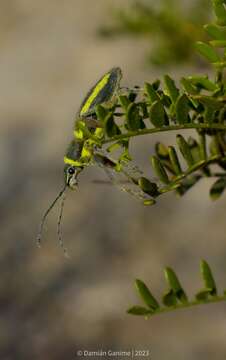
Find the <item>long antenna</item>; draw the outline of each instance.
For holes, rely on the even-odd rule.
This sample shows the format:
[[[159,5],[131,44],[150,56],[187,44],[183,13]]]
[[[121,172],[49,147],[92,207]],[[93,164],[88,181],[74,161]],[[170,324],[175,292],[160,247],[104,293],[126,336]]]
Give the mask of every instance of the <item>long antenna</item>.
[[[39,247],[41,247],[41,241],[43,229],[45,221],[49,213],[52,209],[61,196],[63,195],[66,189],[67,185],[66,183],[63,188],[59,193],[52,203],[46,211],[43,216],[41,221],[38,234],[36,240],[38,248]]]
[[[64,190],[60,207],[60,211],[58,219],[57,227],[57,231],[59,243],[62,248],[64,252],[65,257],[69,257],[67,250],[67,249],[64,245],[62,234],[62,229],[61,225],[63,213],[65,200],[66,198],[66,193]]]

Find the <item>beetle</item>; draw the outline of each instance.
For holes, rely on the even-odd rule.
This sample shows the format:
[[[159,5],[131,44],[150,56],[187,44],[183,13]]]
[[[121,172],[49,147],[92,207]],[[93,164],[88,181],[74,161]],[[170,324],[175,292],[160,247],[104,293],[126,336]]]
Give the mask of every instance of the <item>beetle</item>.
[[[95,109],[97,105],[103,104],[106,106],[111,105],[117,95],[119,89],[122,76],[122,70],[118,67],[114,67],[103,75],[88,92],[81,105],[76,115],[75,122],[75,130],[76,132],[78,121],[84,121],[89,131],[94,132],[98,125],[95,115]],[[64,185],[57,196],[45,212],[42,218],[37,238],[37,243],[40,247],[43,229],[47,216],[58,201],[62,196],[61,208],[58,223],[58,233],[59,241],[64,250],[66,255],[66,249],[64,248],[60,228],[65,198],[65,192],[67,188],[74,190],[78,184],[78,176],[84,168],[84,164],[80,162],[80,160],[84,146],[84,139],[79,140],[74,137],[69,145],[64,158]],[[99,154],[96,157],[97,163],[104,166],[108,158]],[[111,162],[109,159],[107,163]],[[100,163],[102,159],[102,165]],[[114,165],[113,161],[112,166]]]

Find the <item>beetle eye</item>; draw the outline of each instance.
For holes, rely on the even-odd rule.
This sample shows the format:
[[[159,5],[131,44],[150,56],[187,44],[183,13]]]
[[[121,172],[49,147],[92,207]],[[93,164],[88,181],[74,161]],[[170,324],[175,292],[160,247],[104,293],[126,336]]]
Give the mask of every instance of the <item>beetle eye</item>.
[[[71,175],[75,173],[75,171],[74,167],[70,167],[68,170],[68,173]]]

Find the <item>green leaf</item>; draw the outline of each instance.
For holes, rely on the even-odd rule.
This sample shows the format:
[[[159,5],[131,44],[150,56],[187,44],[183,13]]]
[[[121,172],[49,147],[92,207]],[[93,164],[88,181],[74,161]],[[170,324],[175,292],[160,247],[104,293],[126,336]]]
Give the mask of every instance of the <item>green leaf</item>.
[[[119,102],[124,110],[127,110],[128,107],[131,103],[127,96],[123,95],[120,95],[119,98]]]
[[[196,42],[195,46],[199,53],[212,63],[214,63],[220,61],[221,59],[220,57],[213,48],[213,47],[203,42],[199,41],[200,42]]]
[[[137,305],[135,306],[133,306],[127,310],[128,315],[129,314],[136,315],[150,315],[154,312],[152,311],[151,310],[141,306]]]
[[[179,196],[182,196],[196,184],[202,177],[202,176],[198,174],[194,174],[189,176],[183,180],[181,181],[180,185],[181,186],[177,188],[176,191]]]
[[[101,105],[97,105],[95,109],[97,117],[98,120],[103,124],[104,124],[106,116],[107,116],[108,112],[108,110],[104,107]]]
[[[159,305],[157,301],[151,293],[150,291],[147,287],[144,282],[138,279],[137,279],[135,283],[139,294],[144,302],[151,310],[155,310],[159,308]]]
[[[166,94],[169,96],[173,103],[175,103],[179,95],[179,91],[175,84],[174,80],[168,75],[165,75],[164,77],[164,81],[166,89]]]
[[[153,197],[155,197],[159,195],[158,187],[156,183],[150,181],[146,178],[144,177],[142,177],[138,179],[138,184],[142,190],[144,192],[148,194]]]
[[[169,179],[167,174],[159,159],[156,156],[152,156],[151,159],[152,166],[156,174],[163,183],[167,184],[169,183]]]
[[[216,155],[220,155],[220,151],[221,152],[219,144],[217,139],[215,138],[217,137],[212,137],[211,141],[209,145],[209,147],[211,155],[215,156]]]
[[[217,18],[217,21],[219,25],[221,25],[225,26],[226,24],[226,12],[224,4],[225,4],[223,0],[212,0],[214,11]]]
[[[185,91],[190,94],[195,95],[199,93],[199,91],[196,86],[195,87],[191,80],[188,79],[190,78],[186,78],[182,77],[180,81]]]
[[[199,98],[199,102],[203,105],[207,107],[210,107],[216,110],[219,110],[220,109],[222,105],[220,101],[211,96],[200,95]]]
[[[172,289],[173,292],[179,301],[183,303],[187,302],[187,296],[184,291],[174,271],[170,267],[166,267],[164,271],[166,281],[168,282],[170,289]]]
[[[190,121],[189,111],[191,110],[190,106],[190,102],[186,94],[182,94],[182,95],[178,97],[175,105],[176,119],[177,123],[180,124],[185,124],[190,122],[191,120]]]
[[[198,301],[204,301],[209,299],[210,298],[212,289],[205,288],[205,289],[200,290],[195,296]]]
[[[141,102],[140,101],[139,106],[141,110],[142,118],[145,119],[149,117],[148,108],[147,103],[143,102]]]
[[[217,85],[213,82],[208,79],[208,76],[191,76],[187,78],[191,81],[192,84],[201,89],[212,91],[215,91],[217,89]]]
[[[221,48],[225,48],[226,46],[226,40],[213,40],[209,42],[213,47]]]
[[[210,96],[200,96],[199,98],[199,102],[203,105],[205,110],[204,113],[204,118],[206,123],[212,123],[215,119],[215,113],[221,108],[222,104],[216,99]]]
[[[175,148],[173,146],[169,146],[168,148],[169,156],[172,166],[173,169],[176,175],[178,176],[182,174],[182,171],[177,154]]]
[[[112,113],[110,111],[105,118],[104,123],[105,127],[105,131],[108,137],[111,137],[120,134],[121,132],[117,125],[116,125],[114,121],[114,117]]]
[[[147,206],[151,206],[155,204],[157,202],[153,199],[146,199],[143,201],[143,205]]]
[[[205,260],[202,260],[200,263],[200,269],[203,279],[205,286],[205,288],[209,289],[213,289],[211,291],[211,295],[215,295],[217,294],[217,290],[215,281],[210,268],[208,264]]]
[[[210,190],[210,196],[212,200],[217,200],[223,193],[226,187],[226,179],[222,178],[220,178],[213,184]]]
[[[182,135],[180,135],[180,134],[176,136],[177,143],[182,155],[187,163],[188,167],[191,167],[194,163],[194,158],[193,160],[192,154],[190,148],[188,144]]]
[[[155,145],[155,150],[157,155],[160,159],[164,159],[168,160],[169,158],[169,152],[167,146],[166,147],[163,143],[157,142]]]
[[[152,123],[155,127],[161,127],[164,125],[166,125],[166,113],[164,107],[160,101],[154,101],[152,105],[151,106],[149,115]]]
[[[200,90],[195,86],[192,83],[188,78],[181,78],[181,81],[180,81],[184,89],[187,93],[192,95],[196,95],[198,94]],[[191,97],[190,96],[190,101],[195,109],[198,108],[199,104],[197,100],[195,98]]]
[[[128,129],[134,131],[138,130],[139,129],[144,129],[145,127],[145,125],[140,114],[139,113],[139,108],[135,103],[131,103],[127,108],[126,116]]]
[[[194,160],[194,163],[198,163],[198,162],[203,159],[201,159],[200,151],[200,147],[197,141],[193,137],[189,136],[188,141],[188,145],[189,145],[193,160]]]
[[[156,91],[159,89],[160,84],[160,80],[158,79],[156,79],[152,84],[153,89]]]
[[[152,84],[146,82],[144,85],[145,92],[148,96],[148,98],[150,101],[152,103],[156,101],[159,101],[160,99],[158,94],[155,90],[153,86],[154,85],[150,85]]]
[[[226,29],[223,27],[219,26],[215,24],[207,24],[203,26],[205,27],[204,28],[209,35],[218,40],[225,40],[226,36]]]
[[[173,306],[175,306],[177,303],[177,298],[175,294],[172,289],[170,289],[163,295],[162,300],[163,304],[168,307]]]
[[[160,96],[160,99],[162,103],[166,108],[170,108],[172,104],[172,102],[169,96],[162,92]]]

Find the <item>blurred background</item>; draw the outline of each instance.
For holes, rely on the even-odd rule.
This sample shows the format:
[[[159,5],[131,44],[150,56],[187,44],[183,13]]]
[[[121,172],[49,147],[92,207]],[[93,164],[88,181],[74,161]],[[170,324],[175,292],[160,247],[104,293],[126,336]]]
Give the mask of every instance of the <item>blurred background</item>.
[[[211,17],[210,1],[180,2],[180,11],[176,1],[160,1],[157,6],[155,1],[101,0],[51,1],[1,0],[0,23],[0,153],[1,165],[0,188],[1,209],[0,294],[0,360],[7,360],[47,360],[75,359],[77,350],[111,350],[149,349],[151,359],[217,360],[226,359],[226,307],[223,303],[184,310],[154,317],[148,321],[126,314],[126,308],[139,302],[133,287],[134,278],[142,278],[159,298],[165,288],[162,270],[164,266],[173,266],[190,295],[202,286],[198,268],[200,259],[204,258],[210,263],[218,283],[225,287],[226,262],[225,195],[216,203],[211,202],[208,195],[210,182],[206,180],[199,183],[180,200],[173,194],[165,195],[155,207],[146,208],[113,186],[94,184],[93,179],[105,179],[100,169],[91,168],[82,174],[78,191],[68,192],[63,221],[64,238],[70,257],[66,259],[57,241],[56,229],[58,206],[53,210],[46,226],[41,249],[37,248],[35,240],[42,214],[62,186],[63,156],[68,143],[71,139],[75,113],[87,91],[99,77],[113,66],[120,66],[124,74],[122,86],[142,85],[143,81],[153,81],[167,72],[177,79],[182,75],[209,71],[193,53],[191,42],[205,37],[200,26]],[[147,137],[134,141],[132,151],[149,174],[148,158],[157,139],[170,144],[174,142],[175,134]]]

